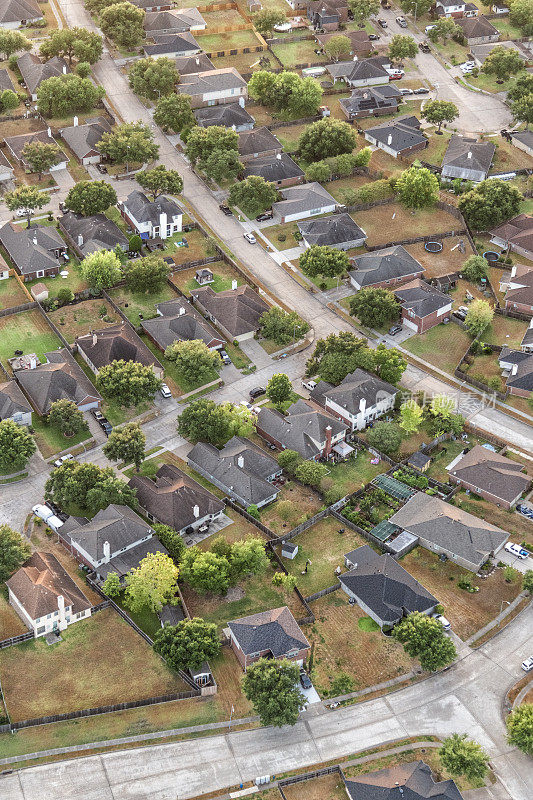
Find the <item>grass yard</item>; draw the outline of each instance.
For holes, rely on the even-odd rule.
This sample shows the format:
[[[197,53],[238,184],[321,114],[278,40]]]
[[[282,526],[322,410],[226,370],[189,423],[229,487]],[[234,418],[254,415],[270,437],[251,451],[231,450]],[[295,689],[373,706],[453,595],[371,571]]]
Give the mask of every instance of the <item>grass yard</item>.
[[[315,49],[320,49],[314,40],[311,39],[279,44],[275,44],[271,47],[273,52],[281,62],[285,68],[291,69],[298,64],[304,64],[308,67],[318,63],[324,62],[327,58],[323,53],[319,54],[314,53]]]
[[[107,326],[121,322],[120,318],[108,303],[103,298],[83,301],[77,304],[64,306],[47,315],[62,333],[69,343],[73,343],[76,337],[86,334],[93,330],[104,330]]]
[[[346,178],[342,178],[338,180],[328,182],[325,186],[327,190],[338,202],[346,202],[346,192],[350,193],[357,190],[363,186],[369,183],[365,176],[351,176]]]
[[[147,401],[141,402],[136,406],[128,407],[122,406],[118,400],[104,397],[104,402],[102,406],[102,412],[113,426],[122,424],[131,420],[147,411],[151,407],[151,403]]]
[[[56,297],[60,289],[65,288],[69,288],[74,293],[82,291],[88,288],[88,285],[82,277],[79,260],[70,252],[70,259],[69,263],[64,265],[64,270],[68,272],[68,276],[64,278],[59,276],[39,279],[25,283],[28,290],[37,283],[42,283],[47,287],[50,297]]]
[[[436,44],[432,43],[431,44],[441,55],[452,64],[454,59],[457,64],[462,63],[467,60],[467,55],[469,51],[468,46],[462,45],[450,39],[445,42],[440,41]],[[467,76],[469,79],[471,76]]]
[[[25,633],[29,630],[8,601],[8,592],[7,587],[4,583],[0,585],[0,637],[3,639]]]
[[[436,134],[436,129],[425,129],[424,132],[429,138],[429,143],[426,149],[420,153],[414,153],[410,159],[412,162],[419,158],[427,162],[441,167],[442,160],[446,151],[449,141],[452,135],[444,130],[441,135]]]
[[[498,84],[497,78],[493,75],[487,75],[481,71],[476,79],[472,74],[465,76],[465,81],[476,87],[488,92],[497,93],[508,91],[513,85],[515,81],[514,76]]]
[[[155,294],[141,293],[134,293],[125,286],[118,287],[109,291],[109,295],[120,308],[134,326],[140,325],[140,314],[142,314],[144,319],[149,319],[157,315],[156,308],[156,304],[164,301],[176,299],[177,295],[166,282]]]
[[[257,528],[231,507],[227,506],[224,513],[233,520],[233,524],[223,529],[220,533],[216,533],[200,542],[199,546],[201,550],[208,550],[217,537],[222,536],[231,544],[237,541],[250,538],[265,538],[264,534]]]
[[[498,173],[520,169],[527,169],[533,167],[533,157],[516,147],[500,136],[494,137],[487,137],[487,141],[497,145],[489,175],[492,173]]]
[[[505,510],[490,502],[482,498],[478,499],[461,490],[456,496],[460,503],[462,508],[475,516],[480,517],[510,533],[512,540],[518,542],[525,541],[533,546],[533,526],[530,520],[517,512]]]
[[[323,480],[329,483],[329,479],[333,481],[332,486],[341,490],[344,496],[353,493],[368,483],[377,475],[387,471],[389,467],[388,463],[383,461],[376,465],[370,463],[373,457],[366,449],[361,449],[357,456],[351,458],[345,462],[341,462],[332,466],[328,465],[329,475]]]
[[[37,445],[44,459],[46,459],[63,450],[73,447],[92,437],[88,428],[84,431],[70,438],[65,437],[56,427],[49,425],[41,418],[33,412],[32,417],[32,424],[35,432],[34,437]]]
[[[12,308],[16,306],[24,304],[28,302],[32,302],[33,298],[30,299],[25,293],[15,277],[11,277],[0,281],[0,309]]]
[[[431,454],[431,464],[424,474],[443,483],[448,483],[448,473],[445,467],[449,464],[460,454],[465,447],[472,447],[478,444],[483,444],[485,440],[468,433],[468,438],[465,442],[461,438],[454,440],[448,440],[441,443]]]
[[[44,353],[61,348],[61,343],[38,310],[32,310],[0,319],[0,359],[7,368],[7,359],[14,356],[14,350],[21,349],[25,354],[36,353],[40,360],[44,362]]]
[[[277,501],[265,507],[260,510],[260,519],[262,523],[279,535],[291,530],[297,525],[315,515],[323,505],[319,496],[310,488],[293,481],[287,481],[280,491]]]
[[[350,606],[345,592],[339,590],[312,603],[312,609],[316,617],[315,624],[304,626],[303,631],[310,642],[314,642],[314,659],[311,673],[314,686],[322,697],[333,696],[346,692],[346,688],[339,692],[333,682],[343,672],[352,679],[353,690],[363,689],[409,672],[415,664],[405,653],[403,646],[378,631],[365,631],[359,626],[359,621],[367,616],[357,605]]]
[[[331,773],[331,774],[313,778],[302,782],[287,786],[283,789],[286,800],[345,800],[346,796],[346,791],[343,780],[339,773]]]
[[[203,16],[207,25],[207,32],[212,28],[229,27],[237,26],[247,24],[246,19],[235,9],[226,9],[224,10],[217,10],[204,13]]]
[[[132,230],[128,224],[122,216],[116,206],[110,206],[105,213],[108,218],[115,223],[124,234],[132,234]]]
[[[466,372],[470,378],[474,379],[486,384],[490,381],[496,380],[500,383],[495,388],[499,391],[505,392],[505,379],[502,378],[502,371],[498,363],[498,353],[492,353],[489,355],[483,355],[475,356],[471,365],[467,368]]]
[[[462,266],[467,258],[472,255],[472,251],[466,236],[454,236],[452,237],[447,237],[441,240],[443,247],[442,251],[438,253],[431,253],[424,249],[424,243],[418,243],[405,246],[405,249],[422,264],[426,271],[424,278],[429,279],[439,277],[458,271]],[[462,240],[466,251],[462,253],[458,246]],[[472,284],[468,284],[469,290],[474,293]]]
[[[219,377],[218,371],[212,369],[207,375],[191,380],[183,374],[174,362],[167,359],[159,349],[144,333],[140,338],[160,362],[163,365],[165,373],[164,378],[175,397],[187,393],[214,381]],[[219,365],[223,366],[221,360]]]
[[[201,35],[195,37],[200,47],[209,57],[211,53],[215,54],[220,52],[243,48],[254,48],[260,45],[260,41],[251,28],[245,30],[228,32],[215,34]]]
[[[495,315],[491,324],[483,333],[482,338],[486,343],[504,345],[513,348],[520,349],[520,345],[525,332],[529,324],[524,321],[500,315]]]
[[[462,305],[467,305],[470,301],[468,293],[476,299],[486,299],[482,291],[474,284],[463,279],[458,279],[456,282],[456,286],[450,290],[450,296],[452,299],[452,305],[454,309]]]
[[[245,282],[241,275],[229,264],[221,260],[206,265],[206,268],[210,270],[213,274],[214,281],[208,285],[216,292],[231,289],[233,280],[237,280],[237,285],[241,285]],[[199,268],[193,268],[186,270],[174,272],[171,278],[174,285],[186,295],[189,295],[192,291],[200,286],[195,278],[196,273]]]
[[[471,343],[472,338],[466,331],[451,322],[447,327],[441,324],[434,327],[425,333],[416,335],[403,343],[402,347],[417,356],[427,361],[440,369],[453,374],[454,371]]]
[[[308,126],[304,124],[297,124],[295,125],[288,126],[275,131],[275,134],[281,143],[285,151],[289,153],[293,152],[296,150],[300,136],[306,130]]]
[[[446,232],[454,230],[460,225],[455,218],[443,211],[436,212],[433,208],[420,210],[414,213],[396,203],[387,205],[379,206],[366,211],[358,211],[351,215],[359,226],[363,228],[368,236],[367,244],[372,246],[385,244],[391,241],[400,241],[408,238]]]
[[[165,246],[163,250],[158,251],[158,255],[163,256],[171,256],[176,264],[181,264],[202,259],[211,254],[207,252],[207,246],[208,240],[199,229],[194,229],[185,233],[177,233],[172,236],[165,239]],[[187,246],[176,247],[176,244],[186,239]]]
[[[522,38],[524,34],[521,29],[513,25],[510,21],[508,15],[500,18],[493,18],[490,20],[491,24],[499,30],[502,35],[499,39],[503,40],[513,40]]]
[[[297,222],[289,222],[270,226],[261,230],[262,233],[271,243],[277,250],[285,250],[300,246],[302,240],[298,240],[295,235],[299,233]]]

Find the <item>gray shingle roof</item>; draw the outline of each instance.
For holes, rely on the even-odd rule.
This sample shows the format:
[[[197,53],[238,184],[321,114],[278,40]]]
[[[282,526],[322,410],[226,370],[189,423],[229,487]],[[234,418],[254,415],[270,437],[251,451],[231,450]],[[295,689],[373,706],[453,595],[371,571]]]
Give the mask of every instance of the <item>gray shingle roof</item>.
[[[520,464],[485,448],[480,445],[476,445],[465,454],[450,471],[451,475],[466,483],[472,484],[477,488],[507,502],[511,503],[520,495],[525,492],[531,483],[531,479],[523,472],[524,467]]]
[[[260,317],[270,308],[261,297],[247,285],[243,285],[235,289],[225,290],[217,293],[209,286],[204,286],[194,290],[190,293],[206,311],[210,314],[234,337],[258,330]]]
[[[141,321],[141,326],[163,350],[175,341],[198,339],[204,342],[207,346],[212,347],[223,344],[224,341],[218,333],[194,311],[193,307],[185,299],[176,299],[157,304],[157,308],[161,315],[153,318]]]
[[[160,213],[166,213],[169,221],[174,217],[182,215],[182,211],[178,204],[172,199],[162,194],[153,201],[149,200],[145,193],[138,190],[133,190],[123,202],[124,208],[130,211],[137,221],[142,222],[150,222],[155,225],[160,225]]]
[[[391,247],[366,253],[351,260],[355,268],[349,273],[361,288],[396,279],[416,275],[425,271],[423,266],[401,245]]]
[[[58,149],[56,163],[63,161],[68,162],[68,158],[65,153],[61,149],[53,136],[48,134],[48,130],[42,130],[37,132],[25,134],[21,134],[14,136],[5,138],[5,142],[8,148],[18,160],[22,162],[25,166],[29,166],[23,157],[22,152],[27,144],[32,144],[36,142],[40,142],[46,144],[54,144]]]
[[[229,103],[197,109],[194,113],[197,123],[202,127],[208,127],[212,125],[216,125],[225,127],[240,126],[246,124],[252,124],[256,121],[239,103]]]
[[[52,250],[61,248],[66,251],[67,247],[65,242],[55,228],[51,226],[32,225],[30,229],[12,226],[8,221],[0,230],[0,241],[5,248],[16,267],[23,275],[40,270],[59,268],[59,263]]]
[[[463,800],[462,796],[453,780],[434,782],[430,767],[421,761],[402,764],[378,771],[367,773],[344,783],[350,800]]]
[[[193,56],[187,56],[175,57],[174,62],[175,66],[180,75],[185,75],[194,74],[200,72],[205,72],[216,69],[208,57],[204,53],[200,53]]]
[[[452,134],[442,161],[442,166],[451,166],[463,169],[469,169],[477,171],[481,171],[486,175],[490,168],[495,151],[495,145],[489,142],[479,142],[475,139]]]
[[[349,113],[354,113],[368,109],[369,114],[375,110],[379,109],[388,108],[395,109],[399,105],[402,95],[398,88],[390,83],[382,86],[370,86],[353,90],[352,95],[348,98],[341,98],[339,102],[344,109]]]
[[[16,89],[11,79],[7,69],[3,68],[0,71],[0,91],[10,90],[16,92]]]
[[[74,614],[87,610],[91,607],[91,603],[52,553],[44,552],[34,552],[20,569],[16,571],[6,583],[32,619],[36,620],[58,610],[58,599],[60,595],[64,598],[66,608],[71,606]]]
[[[505,346],[500,354],[499,359],[517,366],[516,372],[508,376],[506,380],[507,387],[512,387],[533,392],[533,353],[509,350]]]
[[[228,622],[228,626],[244,654],[248,655],[260,652],[270,651],[274,658],[279,658],[294,650],[302,650],[311,646],[299,627],[290,610],[285,606],[280,608],[262,612]]]
[[[506,293],[505,298],[506,302],[518,303],[533,306],[533,269],[519,264],[516,267],[514,276],[508,282],[519,285],[515,288],[509,288]]]
[[[462,28],[463,32],[467,39],[473,38],[477,38],[499,34],[499,32],[485,16],[481,15],[480,16],[468,18],[455,18],[454,22]]]
[[[93,151],[101,153],[97,146],[101,139],[103,134],[111,131],[111,125],[103,118],[98,118],[97,120],[81,125],[66,127],[61,130],[61,135],[67,144],[77,157],[81,160]]]
[[[247,163],[244,172],[244,177],[251,175],[257,175],[264,178],[267,181],[274,182],[303,177],[304,173],[297,163],[286,153],[282,153],[275,156],[258,157]]]
[[[123,576],[131,570],[138,567],[141,560],[151,554],[160,553],[168,556],[168,552],[155,535],[149,539],[134,546],[124,552],[118,554],[108,562],[98,566],[98,573],[105,578],[112,572],[117,573],[119,578]]]
[[[128,249],[129,244],[127,238],[113,221],[101,213],[88,217],[84,217],[73,212],[68,212],[59,219],[59,223],[85,256],[95,251],[114,249],[117,245],[124,249]]]
[[[383,66],[381,56],[361,59],[356,61],[345,61],[331,64],[326,67],[327,71],[335,78],[343,78],[350,82],[358,80],[368,80],[376,78],[383,78],[388,80],[388,74],[386,70]]]
[[[266,127],[261,127],[239,133],[238,150],[239,154],[243,156],[252,155],[255,153],[261,153],[269,151],[276,150],[281,152],[282,146],[280,142],[274,134]]]
[[[149,525],[145,522],[129,507],[119,504],[111,504],[106,508],[98,511],[92,520],[88,520],[71,516],[67,519],[62,527],[61,535],[80,547],[91,556],[93,560],[98,561],[104,558],[104,543],[109,541],[111,553],[130,546],[154,532]]]
[[[42,18],[43,14],[37,2],[30,0],[0,0],[0,24],[6,25],[10,23],[34,20]]]
[[[274,211],[284,217],[298,213],[305,213],[312,210],[333,207],[337,205],[336,200],[317,182],[313,182],[286,188],[280,190],[284,199],[273,204]]]
[[[306,459],[315,458],[323,449],[317,445],[326,442],[326,428],[330,425],[333,437],[349,428],[338,420],[324,413],[318,411],[303,400],[300,400],[290,406],[285,416],[277,411],[263,407],[257,417],[257,427],[259,431],[263,431],[285,447],[283,448],[296,451]]]
[[[389,147],[397,153],[401,152],[419,144],[428,141],[426,136],[420,130],[420,121],[414,116],[404,116],[390,122],[382,123],[374,127],[366,129],[365,134],[365,138],[372,137],[377,141]]]
[[[234,67],[215,69],[198,73],[193,73],[185,75],[177,88],[178,92],[193,96],[197,96],[213,92],[228,91],[232,89],[243,88],[247,86],[246,82]]]
[[[404,309],[414,311],[415,315],[421,318],[428,316],[451,302],[449,295],[444,294],[420,279],[416,279],[394,292],[394,293]]]
[[[361,369],[357,369],[352,373],[348,374],[337,388],[321,380],[311,392],[311,397],[324,406],[326,398],[333,401],[354,415],[359,413],[361,400],[365,400],[367,406],[372,406],[387,396],[396,395],[398,391],[396,387]]]
[[[17,60],[17,65],[21,73],[23,79],[30,93],[34,94],[41,83],[45,80],[51,77],[56,77],[70,71],[68,64],[64,59],[56,56],[45,62],[43,62],[34,54],[30,52],[24,52]],[[38,16],[43,16],[40,12]]]
[[[197,41],[189,31],[185,31],[179,34],[167,34],[154,37],[154,44],[147,43],[143,47],[146,56],[163,55],[169,53],[198,53],[201,49]]]
[[[510,135],[514,141],[514,139],[530,148],[533,148],[533,130],[526,130],[524,131],[514,132]]]
[[[123,322],[106,328],[102,330],[94,331],[76,338],[75,342],[78,348],[83,351],[97,370],[116,360],[135,361],[147,366],[154,366],[162,370],[161,364],[128,323]]]
[[[362,239],[366,240],[367,236],[363,229],[358,226],[348,213],[342,213],[342,214],[316,219],[302,221],[298,223],[298,227],[303,237],[309,245],[325,245],[330,246],[341,245],[345,243]]]
[[[0,384],[0,421],[12,417],[14,413],[20,412],[25,413],[33,411],[31,407],[14,379]]]
[[[145,16],[144,23],[144,27],[147,32],[155,32],[165,30],[174,30],[177,32],[184,32],[189,30],[193,27],[201,26],[206,27],[206,23],[204,18],[196,8],[184,8],[165,11],[148,12]]]

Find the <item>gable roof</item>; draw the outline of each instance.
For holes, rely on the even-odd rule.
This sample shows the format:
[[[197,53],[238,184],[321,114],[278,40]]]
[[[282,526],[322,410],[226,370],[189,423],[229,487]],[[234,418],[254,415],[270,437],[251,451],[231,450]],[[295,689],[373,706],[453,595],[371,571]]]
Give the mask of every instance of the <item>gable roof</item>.
[[[205,28],[206,24],[205,20],[197,8],[184,8],[180,9],[174,9],[167,11],[163,11],[149,12],[145,14],[144,23],[144,27],[147,32],[163,30],[174,30],[177,32],[184,32],[189,30],[193,27],[200,27]]]
[[[5,248],[16,267],[23,275],[46,269],[59,268],[60,263],[52,251],[59,248],[66,250],[67,246],[57,230],[51,226],[32,225],[29,229],[19,227],[9,222],[0,228],[0,241]]]
[[[16,93],[16,89],[6,68],[0,68],[0,91],[10,90]]]
[[[364,774],[359,776],[353,780],[345,780],[345,786],[350,800],[403,800],[448,800],[463,800],[462,796],[453,780],[434,782],[430,767],[421,761],[402,764],[378,771]]]
[[[101,396],[89,379],[65,347],[45,354],[48,362],[39,365],[33,369],[18,370],[14,373],[16,379],[40,415],[47,414],[53,402],[62,399],[68,399],[80,406],[90,399],[101,400]]]
[[[71,71],[66,60],[62,58],[55,56],[44,63],[34,54],[30,52],[24,52],[17,60],[17,65],[21,73],[23,79],[30,93],[33,94],[43,81],[51,77],[57,77]],[[38,16],[43,17],[40,11]]]
[[[402,96],[400,90],[393,84],[386,84],[381,86],[371,86],[354,89],[350,97],[340,99],[341,106],[349,113],[354,113],[365,110],[371,112],[378,109],[389,108],[396,108],[399,104]]]
[[[58,596],[64,597],[65,608],[72,606],[72,613],[76,614],[91,608],[91,604],[87,598],[52,553],[44,552],[36,552],[5,582],[33,621],[58,610]]]
[[[301,185],[284,188],[280,191],[284,199],[273,204],[273,209],[282,216],[288,216],[297,213],[304,213],[316,209],[335,207],[337,204],[336,200],[317,182],[311,182]]]
[[[228,626],[244,654],[248,655],[266,651],[271,651],[273,658],[279,658],[294,650],[300,650],[309,648],[310,644],[302,632],[290,610],[286,606],[254,614],[228,622]]]
[[[388,80],[388,74],[382,63],[383,59],[379,57],[363,58],[365,59],[338,62],[326,66],[326,68],[333,78],[343,78],[350,82],[354,82],[358,80],[369,80],[377,78],[385,78]]]
[[[61,536],[68,535],[68,539],[75,544],[80,545],[96,562],[104,557],[104,542],[108,541],[112,552],[128,547],[149,535],[153,532],[149,525],[145,522],[129,507],[121,504],[111,504],[106,508],[98,511],[92,520],[88,520],[81,518],[69,517],[62,527]]]
[[[315,458],[323,448],[318,446],[326,441],[326,428],[331,427],[332,437],[348,430],[348,426],[333,417],[317,410],[303,400],[299,400],[289,407],[285,416],[276,410],[262,407],[257,417],[257,428],[264,432],[283,445],[285,449],[295,450],[305,459]]]
[[[504,223],[496,228],[490,231],[491,237],[500,239],[513,246],[523,248],[524,250],[533,252],[533,216],[526,214],[520,214]]]
[[[467,39],[474,38],[497,35],[500,33],[496,27],[495,28],[485,15],[481,15],[476,17],[462,18],[455,18],[454,22],[460,26],[464,34]]]
[[[57,220],[61,226],[71,238],[76,246],[80,249],[84,256],[99,250],[113,250],[117,245],[124,249],[128,249],[128,239],[115,223],[102,213],[86,217],[76,213],[69,211]]]
[[[62,161],[68,161],[66,154],[62,151],[54,137],[49,133],[49,129],[36,132],[7,137],[4,140],[7,146],[14,156],[26,166],[29,166],[23,156],[22,151],[27,144],[32,144],[36,142],[40,142],[46,144],[53,144],[58,148],[56,164]]]
[[[516,265],[515,274],[509,277],[508,284],[516,284],[516,287],[510,286],[505,295],[505,302],[519,303],[533,306],[533,268],[518,264]]]
[[[528,129],[529,130],[511,132],[511,138],[516,140],[531,149],[533,149],[533,131]]]
[[[175,57],[174,62],[175,66],[180,75],[184,75],[195,74],[199,72],[207,72],[215,69],[214,65],[204,52],[202,52],[195,55]]]
[[[356,369],[355,371],[347,375],[341,383],[336,387],[324,381],[320,381],[311,392],[311,398],[323,405],[327,398],[356,416],[359,412],[361,401],[365,401],[368,408],[386,397],[395,395],[399,392],[396,387],[361,369]]]
[[[270,307],[255,291],[245,284],[234,289],[221,291],[217,293],[209,286],[205,286],[192,290],[191,294],[206,311],[216,320],[234,337],[239,336],[258,329],[260,318]]]
[[[145,193],[139,190],[133,190],[123,202],[122,206],[133,215],[138,222],[149,222],[155,225],[160,225],[160,213],[166,213],[169,220],[177,216],[181,216],[183,212],[175,200],[163,194],[158,196],[154,201],[149,200]]]
[[[371,286],[375,284],[419,274],[425,272],[424,268],[401,244],[391,247],[373,251],[351,259],[355,269],[349,273],[361,287]]]
[[[24,413],[31,412],[32,408],[14,379],[0,383],[0,421],[11,417],[16,413],[20,412]]]
[[[177,87],[177,92],[193,96],[197,96],[213,92],[226,91],[233,89],[246,87],[247,84],[238,71],[233,67],[214,69],[202,72],[193,73],[185,75]]]
[[[495,145],[489,142],[478,142],[475,138],[464,137],[456,134],[452,134],[442,161],[442,167],[451,166],[462,169],[468,169],[483,172],[485,176],[488,174],[496,148]]]
[[[476,445],[460,458],[449,471],[451,475],[466,483],[473,485],[478,489],[486,492],[506,502],[511,503],[527,489],[533,480],[523,473],[523,465],[487,449],[480,445]]]
[[[275,183],[284,180],[303,177],[304,173],[297,163],[286,153],[280,153],[274,156],[269,156],[259,157],[250,161],[245,165],[244,176],[245,178],[251,175],[257,175],[264,178],[264,180]]]
[[[163,55],[167,53],[180,52],[198,53],[201,49],[200,45],[189,31],[184,31],[180,33],[176,33],[159,35],[155,35],[153,44],[148,43],[143,45],[143,49],[146,56]]]
[[[256,120],[238,103],[229,103],[212,106],[209,106],[195,110],[194,115],[198,124],[202,127],[208,127],[212,125],[216,125],[225,127],[240,126],[246,124],[253,124]]]
[[[523,390],[533,392],[533,353],[510,350],[504,346],[499,356],[499,361],[510,363],[514,366],[506,380],[507,387],[512,387]],[[513,369],[516,365],[516,371]]]
[[[202,341],[209,347],[214,347],[225,343],[218,333],[194,311],[193,307],[184,299],[177,298],[157,304],[158,316],[151,319],[141,320],[141,326],[163,350],[177,340],[187,340],[198,339]]]
[[[238,150],[239,154],[243,156],[275,150],[281,152],[282,146],[280,142],[274,134],[266,127],[261,127],[239,133]]]
[[[0,24],[8,25],[9,23],[40,19],[44,16],[37,2],[32,0],[0,0]]]
[[[154,366],[162,370],[162,365],[140,338],[130,324],[123,322],[116,325],[110,326],[102,330],[94,331],[76,338],[75,343],[86,355],[97,370],[116,360],[135,361],[147,366]]]
[[[405,310],[412,310],[418,318],[423,318],[430,315],[441,308],[451,304],[451,300],[449,296],[435,288],[421,279],[418,278],[402,286],[393,292]]]
[[[365,138],[372,137],[377,141],[389,147],[397,153],[399,153],[416,145],[428,141],[427,137],[420,131],[420,122],[416,116],[404,116],[396,119],[390,122],[386,122],[371,128],[365,129]]]
[[[359,227],[348,213],[344,213],[318,219],[305,220],[298,222],[298,227],[303,237],[309,245],[325,245],[330,246],[341,245],[348,242],[355,241],[368,238],[365,231]]]
[[[100,117],[83,125],[71,126],[62,129],[60,133],[62,137],[73,152],[80,160],[94,151],[100,153],[98,146],[103,134],[112,130],[110,125],[104,117]]]

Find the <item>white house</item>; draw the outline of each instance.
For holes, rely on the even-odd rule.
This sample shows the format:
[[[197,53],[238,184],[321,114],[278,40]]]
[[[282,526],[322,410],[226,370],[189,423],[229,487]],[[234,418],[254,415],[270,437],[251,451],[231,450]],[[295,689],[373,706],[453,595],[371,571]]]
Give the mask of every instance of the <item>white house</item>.
[[[323,214],[330,213],[337,209],[337,201],[317,182],[313,182],[281,189],[282,201],[274,203],[272,207],[281,223],[296,221]]]
[[[143,192],[135,190],[122,202],[118,206],[122,216],[138,233],[142,239],[151,239],[158,238],[165,239],[182,230],[182,224],[183,212],[174,200],[164,195],[160,195],[157,199],[151,202]]]
[[[43,18],[43,14],[37,2],[33,0],[3,0],[0,4],[0,28],[14,30]]]
[[[398,391],[394,386],[361,369],[357,369],[350,374],[336,387],[321,380],[311,392],[311,398],[332,415],[349,425],[352,431],[364,429],[370,421],[377,419],[394,408],[395,398]]]
[[[0,420],[10,419],[20,425],[32,425],[32,410],[31,406],[22,392],[15,380],[10,380],[0,384]]]

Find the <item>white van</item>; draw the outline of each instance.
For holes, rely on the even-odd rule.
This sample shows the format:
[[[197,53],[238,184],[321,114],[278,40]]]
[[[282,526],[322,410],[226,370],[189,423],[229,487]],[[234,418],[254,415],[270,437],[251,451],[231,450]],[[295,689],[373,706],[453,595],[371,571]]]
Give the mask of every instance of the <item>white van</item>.
[[[315,381],[311,380],[303,380],[302,382],[302,386],[309,391],[312,391],[316,388],[317,384]]]
[[[525,559],[529,557],[528,551],[518,545],[514,543],[508,542],[505,546],[505,550],[514,556],[520,559]]]
[[[307,77],[317,77],[322,75],[326,72],[326,68],[318,66],[316,67],[311,67],[302,69],[302,76]]]

